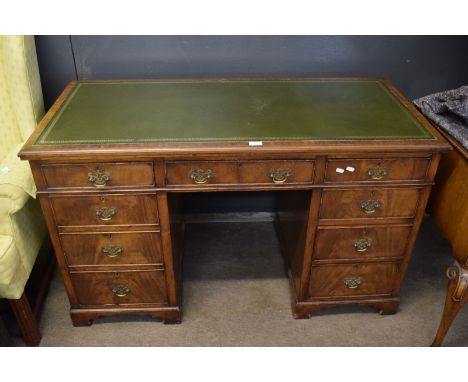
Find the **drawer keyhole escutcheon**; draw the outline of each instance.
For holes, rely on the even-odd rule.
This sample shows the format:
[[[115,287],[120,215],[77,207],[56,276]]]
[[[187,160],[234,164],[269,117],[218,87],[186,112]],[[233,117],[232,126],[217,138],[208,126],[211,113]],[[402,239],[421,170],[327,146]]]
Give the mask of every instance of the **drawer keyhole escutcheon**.
[[[113,285],[111,288],[112,292],[118,297],[124,297],[131,293],[131,289],[127,286],[123,285]]]
[[[360,238],[362,239],[355,239],[353,242],[353,246],[356,251],[362,253],[367,251],[372,245],[372,239],[364,238]]]
[[[96,207],[95,209],[95,213],[98,218],[103,221],[107,221],[111,220],[113,216],[117,213],[117,208],[112,206],[110,207]]]
[[[387,176],[389,172],[386,166],[382,166],[380,162],[375,167],[371,167],[367,170],[367,174],[371,179],[375,180],[379,180]]]
[[[113,258],[117,257],[121,254],[122,254],[124,249],[123,246],[119,245],[106,245],[102,247],[102,253],[106,254],[109,258]]]
[[[343,280],[343,282],[346,286],[347,288],[351,289],[355,289],[360,285],[362,284],[363,280],[364,279],[360,276],[352,278],[347,278]]]
[[[208,182],[208,180],[213,178],[213,171],[210,169],[193,169],[189,171],[189,177],[197,184],[204,184]]]
[[[269,177],[272,178],[273,183],[278,184],[282,184],[286,182],[288,177],[292,176],[292,169],[290,168],[278,168],[276,169],[270,169],[269,173]]]
[[[111,176],[109,172],[101,172],[101,171],[98,166],[95,171],[96,172],[89,172],[88,175],[88,181],[92,183],[96,187],[100,188],[101,187],[105,187],[110,180],[111,180]]]

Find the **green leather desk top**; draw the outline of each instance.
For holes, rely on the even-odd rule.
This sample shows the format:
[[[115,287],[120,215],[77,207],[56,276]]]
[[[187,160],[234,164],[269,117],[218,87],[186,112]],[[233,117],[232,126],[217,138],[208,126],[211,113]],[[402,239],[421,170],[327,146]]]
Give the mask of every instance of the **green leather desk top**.
[[[140,82],[106,82],[78,83],[33,145],[124,143],[157,142],[298,140],[341,140],[434,139],[431,134],[380,80],[191,80]]]

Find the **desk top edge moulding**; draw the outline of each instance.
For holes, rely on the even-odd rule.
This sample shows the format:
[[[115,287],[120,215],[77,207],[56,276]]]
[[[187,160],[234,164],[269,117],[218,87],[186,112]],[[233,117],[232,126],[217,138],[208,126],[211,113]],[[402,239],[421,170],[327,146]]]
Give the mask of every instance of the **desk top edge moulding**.
[[[339,146],[358,152],[363,143],[370,143],[373,151],[399,151],[404,144],[418,151],[433,150],[447,150],[446,143],[437,130],[386,80],[373,78],[252,78],[247,79],[112,80],[74,81],[70,82],[21,151],[20,156],[25,159],[54,157],[56,152],[71,157],[76,152],[104,156],[118,152],[124,155],[142,156],[146,154],[166,156],[190,150],[191,154],[215,154],[247,151],[251,153],[275,151],[280,147],[284,152],[307,153],[309,148],[325,153]],[[261,146],[250,146],[250,141],[261,142]]]
[[[182,315],[182,269],[184,230],[183,200],[186,192],[251,191],[273,191],[276,199],[276,230],[290,281],[293,318],[306,318],[317,310],[348,305],[369,306],[387,314],[395,313],[399,307],[401,285],[410,259],[441,155],[451,147],[439,132],[387,80],[371,78],[233,78],[123,81],[73,81],[65,89],[21,150],[18,156],[29,161],[37,188],[37,192],[71,306],[70,315],[75,326],[89,325],[97,317],[121,314],[143,314],[162,319],[166,323],[180,323]]]

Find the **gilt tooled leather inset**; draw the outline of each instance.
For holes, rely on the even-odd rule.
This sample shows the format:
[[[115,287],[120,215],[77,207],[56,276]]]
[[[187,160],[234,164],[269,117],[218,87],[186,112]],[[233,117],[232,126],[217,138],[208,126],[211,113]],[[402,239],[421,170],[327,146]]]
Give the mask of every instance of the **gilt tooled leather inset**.
[[[383,81],[375,80],[201,80],[146,82],[106,82],[78,83],[38,139],[35,145],[117,143],[261,140],[408,139],[434,139],[431,135],[386,86]]]

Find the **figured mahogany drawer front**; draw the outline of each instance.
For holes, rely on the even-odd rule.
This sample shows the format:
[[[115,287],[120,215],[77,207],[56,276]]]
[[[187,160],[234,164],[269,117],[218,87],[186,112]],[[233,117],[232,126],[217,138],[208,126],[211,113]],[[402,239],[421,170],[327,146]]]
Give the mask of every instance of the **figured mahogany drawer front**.
[[[420,189],[402,189],[372,188],[374,189],[346,190],[324,190],[322,196],[320,216],[321,219],[348,219],[371,218],[409,218],[413,217],[418,203],[420,193]]]
[[[154,186],[154,174],[152,162],[132,162],[130,163],[96,163],[74,164],[53,164],[41,166],[42,172],[49,188],[94,188],[142,186]]]
[[[233,184],[238,183],[237,162],[209,161],[179,161],[177,162],[166,162],[166,181],[167,185],[194,185]]]
[[[70,274],[78,300],[81,305],[110,305],[143,304],[148,303],[165,304],[167,301],[167,295],[165,278],[165,274],[163,270],[153,271],[141,271],[100,272],[80,272]]]
[[[290,184],[313,183],[314,171],[314,161],[297,160],[295,161],[268,160],[263,161],[248,161],[239,163],[239,175],[241,183],[264,184]]]
[[[398,268],[397,264],[390,263],[384,264],[364,264],[342,265],[322,265],[312,267],[311,271],[308,291],[310,298],[370,295],[383,295],[392,293],[392,285]]]
[[[296,184],[313,183],[314,169],[314,162],[303,160],[292,161],[274,160],[265,160],[261,161],[242,161],[238,162],[220,161],[188,161],[166,162],[166,179],[167,185],[180,185],[184,186],[197,185],[224,185],[247,184],[273,185],[278,184]]]
[[[363,228],[341,228],[327,227],[319,228],[316,238],[316,242],[314,254],[314,260],[323,260],[362,259],[386,257],[403,257],[412,226],[371,226]]]
[[[69,266],[92,265],[124,265],[147,264],[162,264],[163,260],[161,246],[160,232],[140,233],[129,232],[127,233],[107,233],[61,234],[60,238],[63,250]]]
[[[124,195],[104,194],[102,195],[80,196],[50,196],[50,198],[57,225],[62,226],[101,225],[122,225],[145,224],[154,224],[158,223],[158,213],[156,195],[154,194]]]
[[[365,181],[374,182],[394,181],[417,180],[424,180],[430,162],[430,158],[398,158],[394,159],[336,159],[327,160],[325,182],[361,182]]]

